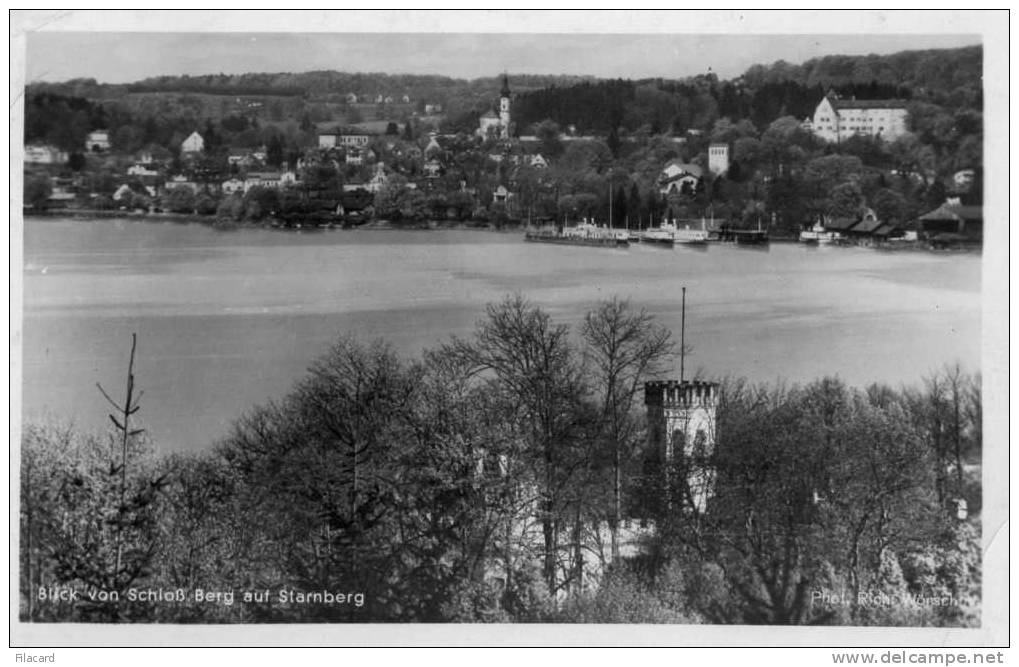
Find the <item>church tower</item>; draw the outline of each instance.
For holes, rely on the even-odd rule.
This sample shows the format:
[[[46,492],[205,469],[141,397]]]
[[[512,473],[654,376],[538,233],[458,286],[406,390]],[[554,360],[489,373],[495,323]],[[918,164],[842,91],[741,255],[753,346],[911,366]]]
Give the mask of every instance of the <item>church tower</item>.
[[[503,79],[503,83],[500,95],[500,108],[499,112],[501,137],[505,139],[509,137],[509,131],[511,118],[510,111],[510,91],[508,83],[508,76],[504,72]]]
[[[698,512],[703,512],[712,493],[714,474],[711,462],[715,446],[719,384],[706,382],[670,381],[645,382],[645,402],[647,413],[649,451],[665,463],[666,486],[673,488],[686,488],[688,492],[679,504],[686,509],[692,507]],[[686,484],[676,484],[679,480],[670,479],[670,471],[680,470]]]

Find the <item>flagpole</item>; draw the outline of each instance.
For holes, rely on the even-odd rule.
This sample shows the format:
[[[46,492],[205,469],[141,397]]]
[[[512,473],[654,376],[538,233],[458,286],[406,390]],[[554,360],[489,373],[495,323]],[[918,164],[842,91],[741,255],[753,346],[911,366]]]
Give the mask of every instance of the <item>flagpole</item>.
[[[680,365],[680,383],[682,384],[684,380],[685,348],[685,301],[686,289],[685,285],[682,289],[681,325]]]

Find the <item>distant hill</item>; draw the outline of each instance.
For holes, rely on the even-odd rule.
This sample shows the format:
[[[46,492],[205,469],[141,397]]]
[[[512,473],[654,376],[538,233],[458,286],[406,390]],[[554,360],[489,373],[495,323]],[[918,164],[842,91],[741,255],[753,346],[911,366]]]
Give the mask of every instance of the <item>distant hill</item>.
[[[355,94],[361,102],[373,102],[377,96],[390,97],[399,102],[406,95],[417,108],[427,103],[440,104],[459,113],[480,105],[489,106],[496,102],[501,85],[501,75],[470,80],[431,75],[410,75],[375,73],[350,73],[335,71],[313,71],[301,73],[259,73],[153,77],[129,84],[102,84],[93,79],[80,79],[59,83],[32,83],[27,86],[29,93],[49,93],[95,100],[123,99],[135,95],[159,93],[254,97],[300,97],[309,102],[343,102],[348,94]],[[570,86],[594,78],[568,75],[540,75],[510,74],[511,84],[515,93],[557,86]]]
[[[856,56],[834,55],[812,59],[798,65],[780,61],[767,65],[753,65],[738,80],[745,86],[755,89],[770,83],[792,82],[808,87],[836,88],[854,85],[873,84],[898,87],[910,90],[915,98],[949,106],[971,104],[979,107],[982,100],[983,52],[982,45],[950,49],[904,51],[888,55],[874,55]]]
[[[684,134],[689,130],[709,131],[717,119],[748,120],[761,130],[781,116],[809,116],[828,88],[864,99],[905,98],[924,110],[922,115],[932,117],[938,112],[922,105],[933,105],[949,113],[982,111],[982,50],[981,45],[954,49],[906,51],[889,55],[825,56],[796,65],[781,61],[753,66],[740,76],[724,81],[711,74],[679,79],[612,80],[578,76],[509,74],[516,134],[530,133],[542,120],[604,136],[635,132]],[[300,73],[260,73],[155,77],[128,84],[104,84],[89,78],[57,83],[32,83],[26,89],[26,138],[30,140],[49,140],[71,150],[86,130],[132,125],[145,142],[165,143],[208,123],[249,123],[260,126],[294,123],[307,133],[320,123],[404,122],[424,115],[426,105],[441,105],[444,131],[473,130],[481,113],[496,106],[502,75],[470,80],[434,75],[416,75],[316,71]],[[135,143],[127,133],[126,144]]]
[[[122,97],[131,93],[197,93],[219,95],[303,96],[312,100],[353,93],[359,96],[408,96],[413,100],[426,100],[442,103],[444,98],[493,98],[501,86],[501,75],[470,80],[434,75],[416,75],[330,71],[312,71],[300,73],[285,72],[153,77],[129,84],[104,84],[92,79],[79,79],[58,83],[29,83],[30,90],[98,100]],[[876,83],[907,88],[922,96],[951,96],[954,91],[979,89],[982,81],[983,52],[981,45],[951,49],[905,51],[888,55],[834,55],[815,58],[798,65],[783,61],[753,66],[732,82],[755,89],[768,84],[791,82],[809,87]],[[560,88],[599,81],[595,76],[510,74],[511,84],[515,94],[553,87]],[[691,83],[692,78],[670,81],[675,83]]]

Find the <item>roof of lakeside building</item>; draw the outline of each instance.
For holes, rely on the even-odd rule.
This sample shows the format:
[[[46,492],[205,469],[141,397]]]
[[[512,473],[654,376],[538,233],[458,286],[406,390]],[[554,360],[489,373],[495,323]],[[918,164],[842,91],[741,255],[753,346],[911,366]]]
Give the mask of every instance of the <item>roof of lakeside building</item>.
[[[939,207],[920,216],[918,219],[923,221],[944,220],[983,220],[982,206],[975,205],[950,204],[946,203]]]
[[[900,230],[899,226],[892,223],[883,223],[877,228],[872,232],[876,236],[888,236],[895,232]]]
[[[859,223],[852,227],[850,231],[862,233],[870,233],[880,227],[883,223],[875,218],[865,218],[859,222]]]
[[[854,218],[837,218],[824,225],[825,229],[837,231],[846,231],[855,225],[859,221]]]

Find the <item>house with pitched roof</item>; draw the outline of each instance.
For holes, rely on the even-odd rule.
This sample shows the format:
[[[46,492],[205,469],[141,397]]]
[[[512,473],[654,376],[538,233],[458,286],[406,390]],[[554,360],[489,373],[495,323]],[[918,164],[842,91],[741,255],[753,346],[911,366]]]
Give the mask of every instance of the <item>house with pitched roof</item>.
[[[429,136],[429,141],[424,150],[425,157],[430,158],[443,153],[443,149],[437,138],[437,134],[433,132]]]
[[[809,121],[809,129],[817,136],[828,141],[836,143],[856,135],[876,137],[891,142],[908,131],[907,122],[908,114],[905,101],[896,99],[882,100],[841,99],[834,91],[830,91],[817,106],[813,116]]]
[[[137,182],[130,182],[122,184],[112,195],[113,200],[118,202],[124,199],[130,195],[139,195],[152,197],[156,196],[156,191],[154,187],[143,185]]]
[[[844,239],[847,235],[848,231],[858,223],[860,219],[853,217],[837,217],[839,218],[826,219],[823,225],[825,231],[835,233],[835,239]]]
[[[917,230],[919,239],[936,246],[978,243],[982,242],[983,228],[982,205],[963,205],[958,198],[951,198],[939,207],[922,215],[917,218]]]
[[[860,220],[846,230],[845,231],[845,236],[856,243],[864,245],[871,245],[874,241],[874,233],[883,223],[877,217],[873,210],[866,208]]]
[[[677,194],[692,194],[703,177],[705,171],[699,166],[694,164],[686,163],[679,159],[673,159],[664,166],[658,178],[658,185],[660,193],[665,196]]]
[[[182,142],[181,149],[181,154],[198,153],[204,151],[204,139],[196,130]]]

